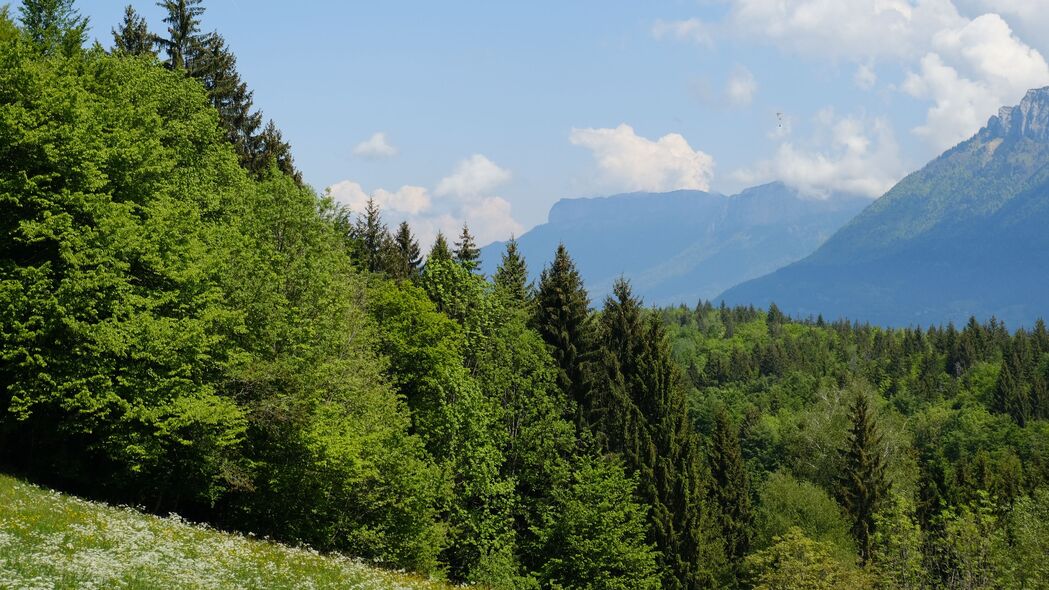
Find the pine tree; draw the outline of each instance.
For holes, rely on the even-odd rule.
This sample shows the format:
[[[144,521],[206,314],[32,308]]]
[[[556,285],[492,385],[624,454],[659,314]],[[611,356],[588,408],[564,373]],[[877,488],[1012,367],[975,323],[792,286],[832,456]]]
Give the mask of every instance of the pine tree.
[[[132,5],[126,6],[123,20],[119,27],[112,29],[114,43],[113,52],[135,56],[146,55],[156,56],[156,41],[154,35],[149,32],[145,18],[138,14]]]
[[[383,268],[383,256],[385,243],[388,237],[387,227],[382,222],[380,209],[373,199],[369,197],[363,215],[358,215],[355,232],[361,246],[360,263],[363,268],[370,272],[380,272]]]
[[[409,224],[402,220],[393,239],[397,261],[396,273],[390,273],[399,278],[417,278],[422,263],[420,247],[417,241],[412,234]]]
[[[852,533],[858,544],[862,558],[865,562],[870,558],[871,540],[874,529],[874,517],[888,491],[885,460],[882,453],[882,437],[878,429],[866,395],[859,391],[851,410],[851,425],[848,444],[842,451],[843,471],[838,480],[838,498],[852,522]]]
[[[168,38],[157,37],[157,41],[166,51],[168,56],[167,65],[170,69],[181,70],[187,69],[194,44],[199,42],[200,17],[205,10],[201,5],[202,0],[161,0],[156,4],[168,13],[163,20],[167,25]]]
[[[588,333],[589,300],[580,276],[564,245],[560,244],[551,265],[543,270],[540,277],[540,285],[536,298],[534,326],[547,344],[558,368],[557,383],[568,398],[581,405],[585,402],[582,364],[589,350]]]
[[[533,295],[533,289],[528,280],[528,273],[526,262],[519,252],[517,241],[512,236],[507,244],[500,264],[494,276],[494,283],[513,301],[523,305],[529,302]]]
[[[61,53],[68,55],[82,47],[87,38],[88,19],[81,16],[78,10],[74,8],[74,0],[24,0],[20,9],[20,18],[24,30],[33,44],[45,55],[53,55]]]
[[[438,231],[438,232],[427,258],[427,264],[438,261],[447,261],[452,260],[452,254],[447,242],[447,241],[442,232]]]
[[[455,243],[454,260],[471,272],[477,269],[480,265],[480,252],[475,242],[474,238],[470,233],[467,224],[464,223],[459,240]]]
[[[722,408],[715,417],[715,425],[708,457],[710,462],[711,484],[711,497],[718,511],[718,518],[725,547],[726,556],[732,563],[739,563],[749,550],[751,515],[749,484],[741,450],[739,431],[732,423],[727,412]]]

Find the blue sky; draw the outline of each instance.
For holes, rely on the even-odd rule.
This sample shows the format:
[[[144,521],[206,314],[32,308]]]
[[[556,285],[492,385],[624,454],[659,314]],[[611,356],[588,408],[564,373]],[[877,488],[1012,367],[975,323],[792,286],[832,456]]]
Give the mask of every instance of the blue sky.
[[[498,2],[206,0],[202,28],[221,32],[237,54],[240,73],[255,92],[255,104],[284,131],[307,182],[357,208],[370,195],[385,206],[387,222],[409,219],[424,239],[468,221],[481,242],[505,238],[544,221],[549,207],[559,198],[642,190],[704,188],[729,194],[764,181],[783,180],[820,199],[839,190],[877,196],[902,176],[979,128],[1002,104],[1016,104],[1027,88],[1049,84],[1049,42],[1042,32],[1049,27],[1049,0],[703,0],[652,2],[609,0]],[[120,21],[126,0],[81,0],[78,8],[91,19],[93,36],[110,46],[110,28]],[[152,2],[132,2],[157,32],[164,30],[160,11]]]

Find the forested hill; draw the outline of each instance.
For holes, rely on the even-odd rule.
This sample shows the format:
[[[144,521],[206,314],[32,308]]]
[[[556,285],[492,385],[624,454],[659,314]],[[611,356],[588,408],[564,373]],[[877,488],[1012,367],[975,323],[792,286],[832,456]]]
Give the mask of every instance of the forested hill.
[[[558,244],[563,242],[571,251],[596,301],[611,293],[616,278],[629,275],[638,294],[653,304],[693,303],[700,299],[711,299],[729,287],[776,270],[807,255],[870,203],[869,199],[837,193],[820,196],[805,195],[779,182],[751,188],[733,196],[697,191],[678,191],[667,193],[635,193],[596,198],[559,200],[551,209],[548,221],[517,237],[518,247],[536,270],[550,261]],[[494,273],[504,243],[498,242],[481,249],[484,272]]]
[[[1049,576],[1049,337],[1043,324],[1011,333],[997,320],[922,330],[892,330],[843,322],[793,322],[777,307],[648,308],[624,278],[600,301],[593,301],[568,248],[559,245],[535,282],[516,242],[507,243],[491,276],[480,273],[479,250],[467,226],[452,244],[441,234],[425,255],[408,224],[388,227],[376,202],[352,212],[303,184],[275,124],[264,127],[222,35],[200,33],[208,17],[200,0],[164,1],[166,37],[129,8],[110,48],[84,48],[87,26],[71,0],[44,0],[0,12],[0,471],[76,494],[313,549],[261,551],[261,567],[284,582],[312,551],[337,553],[327,564],[369,562],[459,584],[498,589],[1044,588]],[[140,584],[199,588],[223,584],[186,578],[187,567],[242,579],[219,561],[257,544],[223,541],[231,555],[210,555],[154,579],[102,562],[129,547],[109,529],[101,539],[64,509],[58,517],[20,491],[0,515],[0,586],[37,587],[53,575],[84,587],[105,587],[115,571]],[[215,551],[212,538],[155,546],[172,559]],[[148,541],[146,520],[129,515],[133,532]]]
[[[724,292],[726,302],[766,306],[774,300],[788,314],[854,318],[886,325],[927,325],[952,321],[961,324],[972,314],[985,319],[995,316],[1015,326],[1029,325],[1049,312],[1049,235],[1043,229],[1049,220],[1049,88],[1030,90],[1018,106],[1004,108],[973,137],[950,150],[920,170],[908,176],[804,260]]]

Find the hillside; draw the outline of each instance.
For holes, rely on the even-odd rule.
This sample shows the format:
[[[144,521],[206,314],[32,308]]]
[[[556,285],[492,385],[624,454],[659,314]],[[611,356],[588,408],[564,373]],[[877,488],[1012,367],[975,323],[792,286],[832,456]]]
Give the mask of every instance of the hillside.
[[[629,276],[637,293],[651,304],[673,304],[711,298],[730,286],[771,271],[804,257],[870,202],[866,199],[837,194],[825,199],[808,198],[779,182],[748,189],[733,197],[698,191],[676,191],[668,193],[632,193],[600,198],[564,199],[552,206],[547,223],[537,226],[517,239],[534,278],[551,259],[559,242],[564,242],[580,269],[593,301],[600,302],[621,275]],[[482,249],[483,270],[490,275],[499,263],[504,244],[497,242]]]
[[[323,555],[308,549],[294,548],[258,539],[225,533],[191,524],[176,517],[157,518],[126,507],[116,508],[39,488],[6,476],[0,476],[0,588],[171,588],[280,588],[439,589],[447,585],[397,573],[383,571],[357,560],[337,555]]]
[[[901,181],[807,258],[773,273],[725,291],[725,301],[765,306],[774,300],[785,312],[801,315],[820,314],[896,325],[962,322],[970,315],[985,318],[994,315],[1012,325],[1030,325],[1049,310],[1049,259],[1045,257],[1049,244],[1043,231],[1049,216],[1049,88],[1030,91],[1018,106],[1004,108],[975,135]]]

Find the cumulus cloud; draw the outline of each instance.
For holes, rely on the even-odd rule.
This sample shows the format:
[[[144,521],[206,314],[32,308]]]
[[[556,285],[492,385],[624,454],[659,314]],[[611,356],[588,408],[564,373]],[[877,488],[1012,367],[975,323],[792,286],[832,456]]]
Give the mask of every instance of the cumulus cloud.
[[[492,194],[493,190],[510,179],[511,173],[478,154],[459,162],[453,172],[441,180],[432,192],[425,187],[406,185],[395,191],[379,188],[368,192],[357,182],[347,180],[334,184],[327,189],[334,200],[349,207],[353,212],[361,212],[370,197],[380,206],[385,223],[392,224],[407,221],[423,246],[430,244],[440,230],[450,238],[458,235],[464,222],[468,224],[477,241],[482,244],[522,233],[523,227],[513,217],[510,203],[502,197]]]
[[[832,192],[844,192],[871,197],[880,196],[899,180],[905,171],[891,126],[882,118],[869,119],[855,116],[839,117],[831,109],[824,109],[814,119],[816,131],[804,145],[785,140],[780,144],[774,157],[746,169],[736,171],[733,175],[740,182],[753,183],[780,180],[813,197],[825,198]]]
[[[763,39],[784,50],[804,57],[855,64],[854,83],[864,90],[879,82],[873,66],[886,60],[902,66],[906,78],[887,86],[928,104],[926,120],[911,131],[926,140],[930,151],[940,151],[973,134],[1001,106],[1015,104],[1027,89],[1049,85],[1049,64],[1035,47],[1021,39],[1010,22],[1049,52],[1049,39],[1041,33],[1049,23],[1046,0],[725,0],[729,7],[725,17],[715,23],[693,20],[659,23],[664,37],[675,31],[703,31],[706,38]]]
[[[373,158],[382,158],[391,157],[397,155],[398,150],[388,142],[385,133],[381,132],[376,132],[368,139],[358,144],[353,150],[353,155],[362,157]]]
[[[758,87],[757,82],[752,72],[744,66],[737,66],[731,75],[726,86],[726,97],[731,105],[736,106],[742,106],[749,105],[752,101]]]
[[[480,154],[474,155],[460,162],[452,174],[442,179],[437,186],[435,193],[440,196],[451,195],[462,197],[476,197],[492,190],[508,181],[511,177],[511,172],[500,167],[486,157]]]
[[[667,134],[654,141],[637,135],[632,127],[621,123],[617,128],[573,128],[569,137],[571,143],[588,149],[593,153],[604,184],[616,190],[658,192],[679,189],[708,190],[713,175],[714,161],[710,155],[698,150],[693,150],[684,137],[676,133]]]
[[[966,23],[962,28],[941,30],[932,39],[933,50],[922,57],[918,67],[910,72],[901,88],[911,96],[932,101],[925,123],[915,129],[916,133],[927,138],[938,149],[947,148],[970,136],[1001,106],[1015,104],[1028,89],[1049,84],[1049,66],[1040,53],[1017,38],[1007,23],[998,14],[986,14]]]

